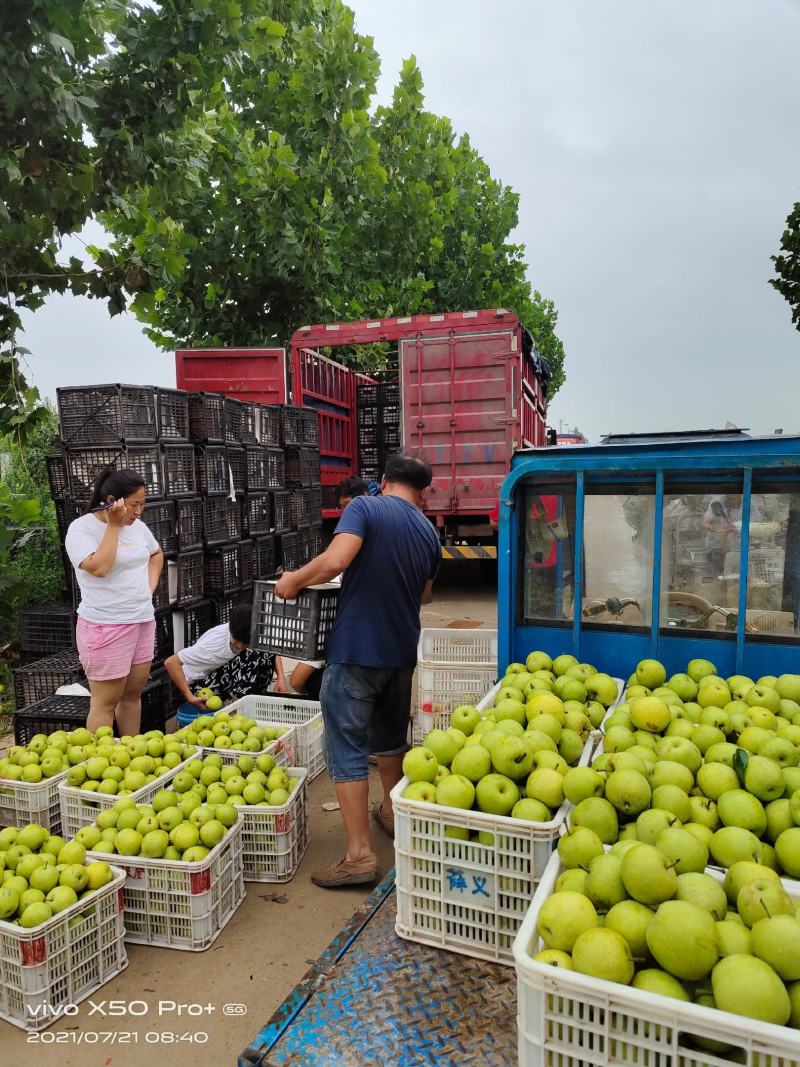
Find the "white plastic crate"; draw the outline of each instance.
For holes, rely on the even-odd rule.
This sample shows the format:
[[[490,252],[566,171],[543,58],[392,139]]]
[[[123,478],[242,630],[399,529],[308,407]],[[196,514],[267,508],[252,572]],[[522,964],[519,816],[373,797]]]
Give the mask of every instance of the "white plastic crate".
[[[468,810],[451,808],[405,799],[402,795],[409,783],[404,777],[391,793],[394,808],[397,905],[396,933],[410,940],[509,965],[513,962],[511,945],[528,908],[534,889],[546,868],[570,806],[566,801],[549,823],[535,823]],[[494,844],[459,840],[444,836],[448,825],[494,834]],[[586,765],[590,760],[594,739],[587,740],[579,764]]]
[[[262,725],[267,722],[294,726],[295,750],[294,758],[297,765],[308,769],[308,782],[312,781],[325,769],[324,728],[320,702],[304,699],[289,699],[279,694],[245,696],[227,706],[226,710],[232,713],[238,712]]]
[[[285,804],[280,806],[239,805],[237,809],[243,819],[242,846],[244,880],[258,882],[288,882],[293,878],[309,844],[306,791],[309,778],[307,770],[301,767],[286,767],[287,774],[301,779]],[[224,762],[232,763],[236,760],[222,754]]]
[[[532,956],[542,947],[535,929],[540,908],[553,891],[562,867],[557,854],[551,858],[513,946],[518,985],[519,1067],[616,1067],[627,1063],[642,1067],[712,1067],[796,1067],[800,1061],[800,1031],[653,994],[533,961]],[[744,1053],[744,1057],[699,1049],[689,1041],[692,1035],[729,1044]],[[792,898],[800,900],[800,883],[783,881]],[[708,867],[706,872],[721,883],[725,873]]]
[[[497,671],[498,653],[498,631],[490,629],[425,628],[421,630],[418,644],[417,659],[420,664],[453,666],[460,665],[490,667]]]
[[[111,881],[88,898],[80,900],[41,925],[31,929],[25,929],[5,921],[0,921],[0,1017],[20,1028],[34,1032],[53,1024],[58,1009],[81,1002],[124,969],[128,962],[124,944],[123,899],[124,871],[114,864]],[[79,917],[82,921],[72,926],[70,921]]]
[[[295,750],[297,742],[295,728],[284,723],[260,719],[257,725],[280,728],[285,731],[281,737],[269,743],[264,749],[256,751],[249,751],[231,748],[225,749],[219,749],[212,746],[201,746],[200,750],[203,756],[210,753],[223,755],[228,754],[236,756],[246,755],[254,758],[260,755],[273,755],[278,765],[287,766],[296,762]]]
[[[0,778],[0,826],[22,827],[30,823],[38,823],[53,834],[60,835],[62,827],[59,793],[59,784],[66,779],[67,770],[37,783],[28,783],[11,779]]]
[[[58,798],[60,806],[60,819],[63,837],[72,838],[81,827],[93,824],[100,811],[110,809],[120,798],[115,794],[103,794],[70,786],[62,779],[58,786]],[[194,753],[179,764],[143,787],[127,795],[137,803],[148,805],[153,798],[177,772],[184,769],[189,760],[201,757],[201,749],[197,748]]]
[[[125,917],[125,941],[201,952],[211,945],[244,899],[242,848],[243,818],[239,818],[203,860],[193,862],[113,855],[114,864],[122,869],[126,876],[124,886]],[[108,855],[89,852],[91,860],[108,859]]]
[[[475,704],[496,679],[496,667],[459,665],[455,666],[445,666],[420,663],[417,668],[418,695],[412,730],[413,744],[419,744],[424,736],[433,728],[445,729],[450,726],[450,715],[455,708],[462,704]]]

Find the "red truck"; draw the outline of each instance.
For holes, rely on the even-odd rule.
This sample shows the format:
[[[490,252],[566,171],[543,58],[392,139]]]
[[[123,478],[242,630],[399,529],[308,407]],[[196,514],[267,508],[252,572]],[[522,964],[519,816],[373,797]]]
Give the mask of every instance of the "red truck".
[[[376,384],[377,377],[355,371],[332,358],[336,349],[380,343],[396,356],[394,379],[399,385],[399,442],[404,450],[424,457],[433,467],[433,482],[426,496],[426,512],[440,533],[445,558],[496,558],[489,518],[516,449],[546,445],[548,368],[516,315],[504,308],[308,326],[297,330],[291,340],[291,380],[288,384],[283,349],[185,350],[176,353],[178,388],[217,391],[236,397],[265,403],[288,402],[313,407],[318,413],[323,494],[326,517],[336,517],[333,489],[342,478],[360,473],[358,389]]]

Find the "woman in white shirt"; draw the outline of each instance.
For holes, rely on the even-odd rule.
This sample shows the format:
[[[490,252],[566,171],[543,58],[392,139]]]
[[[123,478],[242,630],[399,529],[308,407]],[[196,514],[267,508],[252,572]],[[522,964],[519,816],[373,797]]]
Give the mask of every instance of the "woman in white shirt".
[[[133,471],[108,468],[98,478],[86,513],[70,524],[64,545],[74,568],[81,595],[76,632],[78,654],[90,685],[91,697],[87,728],[93,731],[116,720],[121,736],[138,734],[141,721],[141,692],[149,676],[155,641],[153,595],[163,567],[163,553],[148,527],[139,519],[145,504],[144,480]]]

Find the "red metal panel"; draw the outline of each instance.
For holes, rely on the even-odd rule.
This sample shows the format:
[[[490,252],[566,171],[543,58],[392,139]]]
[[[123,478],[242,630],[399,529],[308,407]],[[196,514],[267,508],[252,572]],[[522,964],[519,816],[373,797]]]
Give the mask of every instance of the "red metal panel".
[[[452,328],[446,336],[422,336],[402,342],[401,353],[404,438],[407,448],[423,456],[433,466],[433,482],[426,496],[426,510],[433,514],[489,514],[497,502],[500,487],[509,469],[512,452],[519,442],[519,411],[521,360],[519,328],[485,331],[456,333]]]
[[[487,310],[456,312],[329,324],[318,324],[301,327],[292,337],[292,351],[301,346],[331,347],[355,344],[365,344],[405,339],[423,332],[425,336],[446,335],[452,330],[460,332],[483,330],[490,328],[519,328],[519,320],[513,312],[501,308]]]
[[[323,487],[334,486],[343,479],[357,473],[356,384],[360,382],[369,382],[373,380],[292,340],[292,395],[294,403],[315,408],[318,416],[321,466],[321,482]],[[337,511],[328,508],[323,511],[324,517],[336,517]]]
[[[266,404],[286,403],[288,399],[286,356],[284,348],[227,348],[223,349],[189,349],[176,351],[176,380],[178,388],[193,391],[218,392],[241,400]]]

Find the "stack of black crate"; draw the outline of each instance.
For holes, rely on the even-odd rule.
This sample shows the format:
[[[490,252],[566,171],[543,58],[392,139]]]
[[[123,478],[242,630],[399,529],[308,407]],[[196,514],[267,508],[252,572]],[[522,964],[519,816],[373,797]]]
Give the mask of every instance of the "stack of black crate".
[[[380,482],[388,456],[399,451],[401,447],[400,412],[400,388],[397,382],[376,382],[357,386],[356,416],[358,439],[358,467],[360,477],[367,481]]]
[[[285,405],[281,409],[281,433],[285,463],[286,493],[280,540],[280,562],[283,570],[296,570],[322,551],[322,495],[318,421],[316,411],[311,408]]]

